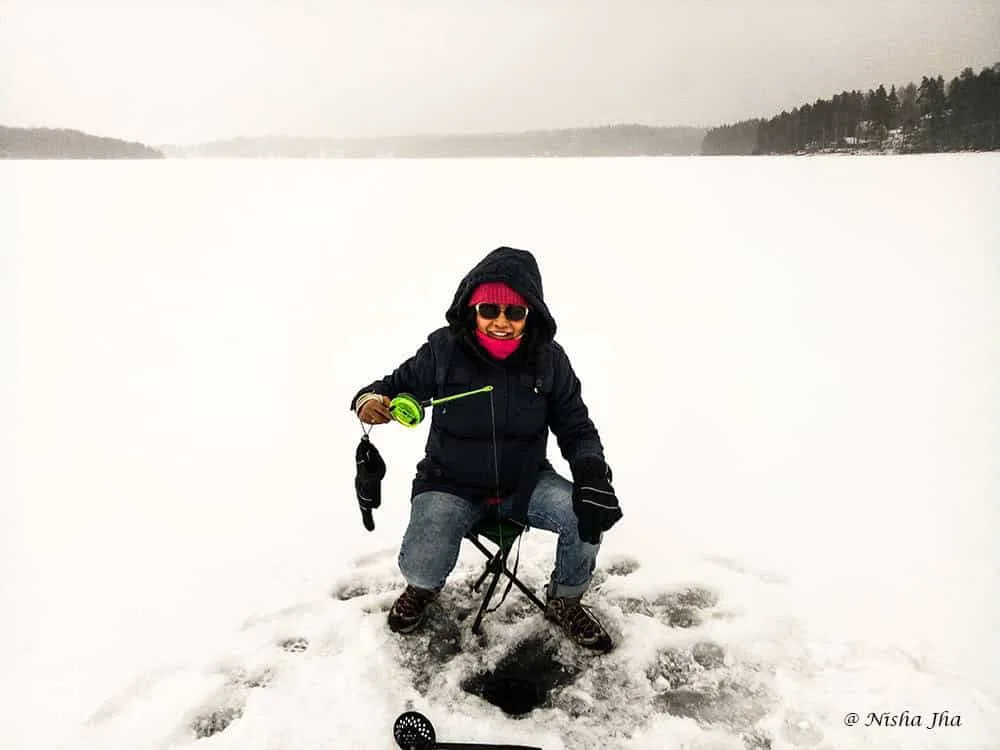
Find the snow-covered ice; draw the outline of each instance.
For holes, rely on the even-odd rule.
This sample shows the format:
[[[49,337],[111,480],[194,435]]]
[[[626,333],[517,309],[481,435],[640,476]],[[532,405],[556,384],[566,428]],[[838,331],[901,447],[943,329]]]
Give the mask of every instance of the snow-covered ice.
[[[602,159],[583,160],[10,162],[0,165],[0,458],[3,694],[0,746],[19,748],[391,748],[395,716],[412,709],[429,716],[441,741],[486,741],[563,748],[962,748],[994,748],[1000,735],[1000,565],[995,543],[1000,533],[1000,157],[962,154],[901,157]],[[402,586],[394,558],[406,521],[409,484],[427,428],[379,427],[371,434],[389,467],[374,533],[363,530],[353,491],[353,451],[362,430],[346,407],[352,392],[409,356],[442,318],[460,277],[499,244],[531,249],[539,260],[549,301],[605,444],[626,517],[606,538],[590,600],[620,643],[606,658],[581,655],[556,635],[515,589],[475,638],[466,617],[479,603],[468,591],[484,559],[467,547],[426,632],[405,639],[387,632],[384,612]],[[473,693],[471,682],[513,660],[554,670],[546,704],[515,719]],[[521,545],[519,576],[540,587],[554,558],[554,536],[532,530]],[[884,712],[922,726],[862,726]],[[961,725],[927,728],[935,711]]]

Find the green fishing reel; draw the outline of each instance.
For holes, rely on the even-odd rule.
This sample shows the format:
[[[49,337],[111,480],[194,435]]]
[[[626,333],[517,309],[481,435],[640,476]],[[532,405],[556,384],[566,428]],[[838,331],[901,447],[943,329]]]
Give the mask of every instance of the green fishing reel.
[[[423,421],[425,414],[424,405],[412,395],[407,393],[400,393],[390,401],[389,409],[390,415],[394,420],[407,427],[413,428],[417,426]]]
[[[429,399],[422,402],[410,393],[400,393],[390,401],[389,410],[390,416],[397,422],[409,428],[414,428],[422,422],[426,413],[424,408],[434,405],[480,393],[493,391],[493,386],[485,386],[481,388],[437,399]]]

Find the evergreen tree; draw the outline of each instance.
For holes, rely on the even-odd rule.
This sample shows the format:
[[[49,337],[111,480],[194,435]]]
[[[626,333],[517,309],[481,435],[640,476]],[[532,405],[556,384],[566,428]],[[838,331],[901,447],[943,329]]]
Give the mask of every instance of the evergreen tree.
[[[949,145],[954,148],[969,148],[972,144],[972,132],[971,127],[975,120],[975,107],[977,80],[972,68],[966,67],[959,76],[952,79],[949,83],[946,91],[948,103],[947,121],[949,126]]]
[[[891,109],[889,97],[883,85],[881,84],[873,91],[869,91],[868,100],[868,120],[872,123],[874,136],[881,141],[889,127],[891,116]]]
[[[899,114],[900,102],[895,85],[893,85],[889,93],[887,111],[888,115],[887,126],[890,130],[896,129],[899,125]]]
[[[919,127],[921,111],[918,102],[918,90],[915,84],[911,82],[901,89],[901,94],[899,98],[898,117],[899,125],[906,131],[911,131]]]
[[[917,101],[920,106],[922,117],[927,117],[934,122],[938,122],[944,118],[948,106],[943,77],[931,78],[924,76],[919,87]]]
[[[943,127],[948,104],[942,75],[935,78],[923,76],[918,92],[918,102],[921,108],[922,120],[926,121],[927,125],[928,147],[934,151],[943,146]]]

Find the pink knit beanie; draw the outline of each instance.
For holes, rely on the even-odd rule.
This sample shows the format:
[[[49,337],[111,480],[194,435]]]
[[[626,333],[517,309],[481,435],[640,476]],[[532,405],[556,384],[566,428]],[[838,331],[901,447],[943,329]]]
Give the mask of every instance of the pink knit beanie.
[[[517,305],[528,306],[526,299],[514,289],[502,282],[486,282],[479,285],[473,292],[469,300],[469,306],[473,306],[481,302],[505,305]]]

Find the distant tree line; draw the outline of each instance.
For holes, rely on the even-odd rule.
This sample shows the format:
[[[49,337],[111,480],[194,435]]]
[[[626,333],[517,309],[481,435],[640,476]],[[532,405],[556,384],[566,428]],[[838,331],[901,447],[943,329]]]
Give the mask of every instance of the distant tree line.
[[[755,119],[711,129],[706,134],[702,147],[702,154],[780,154],[850,149],[893,150],[903,152],[974,150],[1000,150],[1000,62],[976,74],[968,67],[946,84],[943,76],[923,77],[919,85],[910,83],[898,89],[893,85],[887,92],[884,83],[867,92],[845,91],[827,100],[821,99],[768,119]]]
[[[607,126],[489,134],[405,136],[356,138],[305,138],[283,137],[239,138],[188,146],[163,146],[167,156],[184,157],[310,158],[314,157],[345,158],[461,158],[548,157],[698,155],[706,130],[693,127],[656,127],[632,124],[607,125]]]
[[[139,143],[90,135],[76,130],[41,128],[15,128],[0,126],[0,158],[27,159],[107,159],[130,158],[164,158],[162,152]]]

